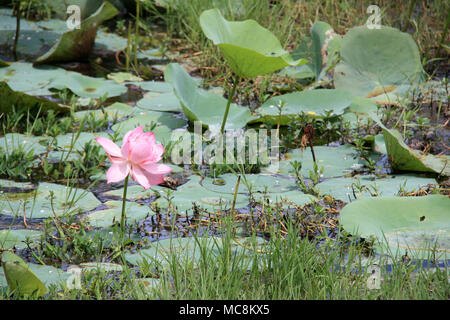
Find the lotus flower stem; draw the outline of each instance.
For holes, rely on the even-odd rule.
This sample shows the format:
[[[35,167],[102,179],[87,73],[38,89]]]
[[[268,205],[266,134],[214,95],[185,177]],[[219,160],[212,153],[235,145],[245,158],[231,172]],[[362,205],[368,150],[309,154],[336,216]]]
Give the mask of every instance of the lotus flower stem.
[[[140,0],[137,0],[136,3],[136,23],[135,28],[134,47],[134,59],[135,69],[136,71],[138,67],[137,60],[137,49],[138,45],[139,29],[140,11]]]
[[[239,78],[236,76],[237,77],[233,78],[233,86],[229,95],[227,103],[225,112],[222,123],[221,128],[221,135],[223,135],[225,127],[226,122],[228,115],[231,102],[236,90],[237,85],[239,81]]]
[[[232,205],[231,209],[231,213],[233,216],[234,212],[238,192],[241,176],[241,175],[239,175],[237,180],[234,196]]]
[[[124,181],[124,186],[123,199],[122,206],[121,221],[120,223],[122,236],[124,235],[125,229],[125,210],[126,200],[128,181],[129,175],[127,175]]]
[[[16,28],[14,41],[13,50],[14,59],[17,60],[17,47],[20,30],[21,9],[20,6],[21,6],[21,2],[22,1],[18,0],[13,4],[15,4],[16,16]]]
[[[126,59],[126,72],[129,72],[130,65],[131,49],[131,42],[130,44],[131,38],[131,20],[128,25],[128,35],[127,42]]]

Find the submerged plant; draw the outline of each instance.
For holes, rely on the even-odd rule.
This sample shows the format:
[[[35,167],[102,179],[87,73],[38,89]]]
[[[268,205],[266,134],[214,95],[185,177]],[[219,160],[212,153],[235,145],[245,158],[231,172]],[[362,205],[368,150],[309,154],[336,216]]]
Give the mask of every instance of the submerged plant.
[[[170,173],[172,170],[169,166],[156,163],[162,159],[164,151],[164,146],[155,143],[155,136],[153,132],[143,132],[143,127],[140,126],[124,135],[122,147],[120,148],[113,142],[107,138],[99,137],[95,139],[105,150],[112,164],[107,173],[107,183],[118,182],[125,179],[121,221],[121,228],[123,234],[125,225],[125,205],[128,181],[128,177],[131,175],[132,179],[137,182],[146,189],[164,182],[164,174]]]

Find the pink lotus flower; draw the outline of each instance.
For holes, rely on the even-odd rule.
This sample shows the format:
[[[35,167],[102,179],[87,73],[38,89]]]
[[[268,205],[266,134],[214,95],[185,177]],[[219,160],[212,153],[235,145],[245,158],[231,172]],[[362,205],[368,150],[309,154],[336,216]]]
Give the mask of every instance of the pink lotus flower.
[[[135,129],[130,131],[124,136],[121,149],[113,142],[107,138],[99,137],[95,139],[105,150],[112,165],[107,172],[107,183],[123,181],[130,173],[132,179],[136,181],[146,189],[164,182],[164,174],[170,173],[172,170],[169,166],[157,163],[161,158],[164,151],[164,146],[155,143],[155,136],[153,132],[143,132],[143,127],[140,126]]]

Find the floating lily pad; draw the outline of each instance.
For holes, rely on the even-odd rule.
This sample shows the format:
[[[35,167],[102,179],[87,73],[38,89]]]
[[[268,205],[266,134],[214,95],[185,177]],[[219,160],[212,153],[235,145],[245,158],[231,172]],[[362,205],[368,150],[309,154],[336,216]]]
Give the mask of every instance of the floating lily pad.
[[[85,190],[49,183],[40,183],[38,187],[34,191],[23,193],[4,193],[0,194],[0,208],[2,208],[2,214],[22,217],[25,211],[26,218],[42,218],[58,216],[68,213],[76,213],[91,210],[99,206],[102,203],[90,192]],[[51,192],[53,192],[53,211],[51,203]]]
[[[95,39],[94,50],[94,52],[98,50],[102,50],[115,52],[126,49],[127,45],[127,39],[118,35],[114,33],[105,32],[104,30],[98,30],[97,35]]]
[[[211,92],[198,88],[196,83],[182,67],[178,64],[170,63],[165,72],[165,80],[173,85],[175,92],[179,99],[186,117],[191,121],[201,121],[203,126],[215,126],[220,128],[226,108],[227,103],[226,99]],[[249,109],[245,107],[241,107],[231,103],[225,129],[239,129],[245,126],[248,122],[254,118],[251,114]]]
[[[284,178],[261,174],[246,174],[245,177],[241,177],[238,193],[241,194],[249,194],[249,189],[246,184],[250,185],[253,192],[257,192],[262,193],[266,191],[268,193],[281,193],[298,190],[294,182],[294,181]],[[206,189],[223,194],[234,194],[237,181],[237,176],[233,174],[224,174],[214,178],[207,177],[203,179],[202,184]],[[245,182],[246,179],[247,184]]]
[[[119,136],[123,136],[129,131],[140,125],[144,126],[144,131],[150,131],[154,123],[156,126],[151,130],[155,135],[156,141],[164,145],[166,145],[171,140],[172,132],[176,129],[186,125],[186,121],[180,118],[174,117],[173,114],[166,112],[160,112],[136,110],[135,116],[119,123],[118,123],[111,127],[114,131],[119,133]]]
[[[337,177],[349,174],[357,167],[358,169],[363,165],[364,161],[358,157],[358,153],[353,146],[347,144],[339,147],[315,146],[314,149],[317,162],[319,168],[323,166],[324,169],[322,178],[326,178]],[[314,162],[309,147],[301,150],[297,149],[293,150],[285,155],[285,160],[281,160],[278,164],[278,168],[275,167],[276,171],[274,171],[272,167],[266,168],[273,173],[284,175],[295,176],[291,162],[296,160],[302,163],[302,167],[301,172],[304,178],[309,178],[309,171],[312,171]]]
[[[333,111],[331,115],[340,115],[344,113],[345,108],[349,107],[353,101],[353,96],[348,92],[343,90],[329,89],[317,89],[313,90],[290,93],[280,96],[273,97],[268,100],[259,108],[257,110],[261,117],[258,121],[267,121],[273,123],[278,123],[280,111],[276,106],[281,102],[285,102],[281,112],[281,124],[284,125],[290,122],[293,118],[297,117],[302,113],[308,114],[314,116],[318,116],[323,117],[328,115],[327,111]]]
[[[223,245],[223,239],[218,237],[198,238],[180,238],[166,239],[151,243],[151,247],[147,249],[142,249],[135,253],[126,253],[125,257],[128,262],[134,265],[139,265],[142,261],[159,263],[163,265],[167,265],[171,255],[177,254],[177,261],[186,261],[194,262],[201,257],[200,249],[198,243],[210,249],[212,255],[218,255],[220,249]],[[232,242],[231,251],[232,256],[239,255],[244,255],[250,259],[259,250],[264,249],[267,242],[259,237],[254,238],[238,238],[236,242]],[[242,263],[249,262],[247,259],[242,259]]]
[[[14,149],[18,149],[22,148],[23,151],[28,152],[32,149],[34,154],[41,154],[46,152],[47,148],[38,142],[46,140],[46,138],[33,136],[28,136],[23,134],[13,133],[9,133],[0,138],[0,151],[6,153],[11,153]]]
[[[108,2],[104,2],[91,16],[81,21],[80,28],[67,31],[63,34],[61,38],[48,52],[41,56],[35,61],[34,65],[42,64],[46,64],[54,62],[58,62],[75,61],[80,59],[84,59],[88,57],[94,45],[97,29],[102,22],[111,18],[118,14],[118,10],[113,5]]]
[[[192,215],[194,212],[194,204],[199,208],[212,212],[222,212],[226,210],[231,209],[234,197],[233,194],[227,193],[220,193],[207,189],[199,184],[200,177],[194,175],[189,182],[181,186],[175,191],[171,192],[171,204],[177,210],[178,214],[187,215]],[[248,198],[240,194],[236,197],[236,203],[235,208],[240,208],[246,206],[248,203]],[[168,202],[166,198],[161,197],[154,202],[161,208],[168,208]]]
[[[156,111],[179,112],[183,112],[180,102],[177,96],[173,93],[163,93],[152,97],[145,95],[143,99],[139,100],[136,105],[139,109],[145,110]]]
[[[349,204],[342,209],[339,221],[346,231],[367,238],[373,235],[378,241],[377,249],[381,252],[386,252],[386,239],[392,253],[399,258],[408,250],[408,256],[416,258],[434,258],[429,254],[436,245],[436,259],[441,259],[450,253],[450,221],[448,217],[448,209],[450,205],[450,199],[442,195],[431,195],[422,197],[388,197],[359,199]]]
[[[411,35],[389,27],[383,26],[379,29],[370,29],[365,26],[351,28],[341,41],[341,62],[336,66],[334,74],[334,83],[336,88],[346,90],[357,96],[370,98],[380,103],[387,103],[397,100],[393,97],[387,97],[385,94],[417,82],[422,82],[424,74],[422,67],[419,51]]]
[[[122,95],[127,92],[128,88],[124,85],[111,80],[106,80],[102,78],[96,78],[85,76],[75,72],[67,72],[67,73],[54,79],[52,84],[52,88],[62,90],[66,88],[70,89],[75,95],[82,97],[97,98],[106,97],[108,98]]]
[[[127,81],[142,81],[143,79],[130,73],[124,72],[117,72],[115,73],[111,73],[107,75],[107,77],[108,79],[116,81],[118,83],[123,83]]]
[[[98,210],[90,213],[83,218],[90,225],[94,227],[99,227],[103,228],[112,226],[115,222],[116,223],[120,222],[122,209],[122,201],[108,201],[104,204],[107,208]],[[154,211],[153,213],[148,206],[141,205],[133,202],[126,202],[126,223],[131,224],[135,222],[143,219],[148,216],[154,215]]]
[[[34,189],[34,184],[27,182],[18,182],[4,179],[0,179],[0,189],[12,189],[29,190],[27,191]]]
[[[132,185],[127,187],[127,200],[138,200],[150,198],[156,196],[156,193],[152,190],[162,191],[164,187],[157,186],[153,186],[149,189],[144,189],[142,186],[138,185]],[[102,195],[112,197],[118,197],[122,198],[123,196],[123,188],[113,190],[106,192]],[[106,176],[105,174],[105,179],[103,180],[106,180]]]
[[[30,248],[36,246],[38,241],[41,238],[42,232],[34,230],[29,230],[23,229],[25,230],[0,230],[0,250],[15,248],[18,249],[23,249],[27,248],[27,244],[25,242],[29,240],[30,244]],[[0,212],[1,214],[1,207]]]
[[[110,120],[115,118],[120,119],[131,115],[137,111],[136,109],[129,105],[124,103],[117,102],[101,110],[97,109],[98,110],[89,110],[79,111],[74,113],[74,117],[77,121],[81,121],[85,116],[92,117],[96,120],[104,119],[108,117]]]
[[[42,96],[55,94],[49,90],[54,79],[60,76],[66,70],[51,66],[33,67],[32,64],[19,62],[9,64],[10,66],[4,68],[0,68],[0,81],[6,81],[12,90],[23,92],[30,95],[38,95]]]
[[[395,196],[402,190],[406,192],[417,191],[417,190],[430,184],[436,184],[436,180],[432,178],[428,178],[411,175],[398,175],[388,176],[384,178],[378,177],[371,175],[365,175],[363,176],[344,177],[331,179],[317,184],[317,187],[322,194],[329,194],[334,198],[347,202],[352,201],[356,198],[359,198],[375,196]]]
[[[46,99],[33,96],[27,94],[19,91],[12,90],[6,82],[0,82],[0,94],[2,98],[0,102],[0,113],[8,113],[13,111],[13,107],[15,107],[15,110],[31,110],[36,113],[40,110],[43,111],[53,110],[57,113],[67,113],[70,111],[70,107],[62,105]]]
[[[263,193],[258,193],[254,194],[254,200],[267,203],[267,201],[272,205],[280,205],[284,208],[290,207],[292,203],[297,206],[302,206],[313,202],[319,199],[309,194],[305,194],[299,190],[290,191],[279,193],[275,193],[269,192],[265,194]]]
[[[91,142],[91,145],[96,145],[95,138],[100,137],[104,137],[109,138],[108,134],[104,132],[93,133],[87,132],[81,132],[76,140],[77,133],[70,133],[58,136],[57,135],[56,142],[58,148],[63,148],[66,153],[71,149],[74,154],[77,151],[82,151],[86,143]]]
[[[50,89],[57,89],[61,90],[67,88],[80,97],[99,98],[104,96],[109,97],[118,96],[128,91],[126,86],[119,84],[114,81],[108,80],[101,78],[95,78],[82,75],[76,72],[67,71],[61,68],[50,66],[44,66],[34,67],[30,64],[16,62],[5,68],[0,68],[0,81],[6,81],[12,90],[23,92],[30,95],[50,95],[55,94]]]
[[[278,70],[290,65],[297,65],[307,63],[305,59],[294,61],[288,52],[283,49],[279,41],[273,33],[261,26],[255,20],[250,20],[235,22],[226,21],[218,9],[211,9],[203,12],[200,16],[200,25],[205,35],[215,43],[220,49],[232,70],[241,77],[246,78],[251,78]]]
[[[40,55],[45,53],[48,49],[48,47],[56,43],[60,35],[59,33],[51,31],[43,31],[45,30],[36,31],[23,29],[21,25],[17,46],[17,52],[22,55],[29,57],[36,57]],[[0,44],[11,44],[11,49],[14,42],[15,34],[15,30],[10,30],[0,29]]]
[[[91,262],[87,263],[81,263],[80,266],[83,272],[95,272],[99,270],[103,272],[120,272],[124,271],[122,265],[117,264],[113,263],[99,262]]]

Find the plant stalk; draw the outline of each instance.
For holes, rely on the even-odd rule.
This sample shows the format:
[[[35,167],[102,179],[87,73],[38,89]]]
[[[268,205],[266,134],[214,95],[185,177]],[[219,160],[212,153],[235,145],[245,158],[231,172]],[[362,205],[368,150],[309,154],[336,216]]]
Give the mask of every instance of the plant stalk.
[[[137,0],[136,3],[136,23],[135,28],[134,47],[134,58],[135,70],[138,70],[137,57],[137,49],[138,45],[139,29],[140,11],[140,0]]]
[[[221,135],[223,135],[227,118],[228,116],[229,110],[231,103],[233,97],[235,93],[237,85],[239,81],[238,77],[234,77],[236,78],[233,78],[233,86],[229,95],[225,112],[222,123],[221,128]]]
[[[129,176],[128,174],[124,181],[124,185],[123,200],[122,206],[121,221],[120,223],[122,238],[125,232],[125,210],[126,200],[128,181]]]
[[[20,23],[21,13],[20,6],[21,2],[22,1],[18,0],[16,2],[15,0],[16,18],[16,29],[14,42],[13,51],[14,58],[17,62],[17,47],[20,30]]]

